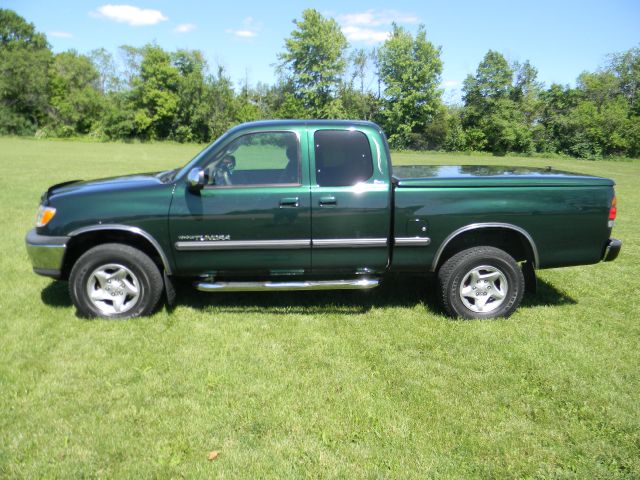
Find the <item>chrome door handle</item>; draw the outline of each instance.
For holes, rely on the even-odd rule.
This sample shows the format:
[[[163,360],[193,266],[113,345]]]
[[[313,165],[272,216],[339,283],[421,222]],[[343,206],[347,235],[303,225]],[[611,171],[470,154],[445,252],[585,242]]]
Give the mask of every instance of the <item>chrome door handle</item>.
[[[337,205],[337,201],[335,196],[324,196],[319,199],[319,204],[321,207],[324,206],[335,206]]]
[[[286,197],[288,198],[283,198],[281,199],[279,204],[280,208],[294,208],[299,206],[299,197]]]

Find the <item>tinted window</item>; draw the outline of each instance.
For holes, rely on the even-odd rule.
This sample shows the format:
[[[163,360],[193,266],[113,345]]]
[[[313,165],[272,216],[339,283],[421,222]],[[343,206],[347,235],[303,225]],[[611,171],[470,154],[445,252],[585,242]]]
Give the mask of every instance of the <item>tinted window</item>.
[[[223,151],[218,153],[205,167],[208,184],[218,186],[241,185],[298,184],[300,179],[298,136],[291,132],[261,132],[242,136],[231,142]]]
[[[370,146],[367,137],[361,132],[349,130],[319,130],[314,133],[316,180],[319,186],[350,186],[369,179],[373,174],[373,166]]]

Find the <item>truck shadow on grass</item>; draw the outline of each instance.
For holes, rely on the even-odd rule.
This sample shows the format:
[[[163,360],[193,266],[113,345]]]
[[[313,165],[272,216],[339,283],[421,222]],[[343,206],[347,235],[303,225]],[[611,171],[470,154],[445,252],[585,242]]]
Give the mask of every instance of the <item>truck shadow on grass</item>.
[[[302,314],[363,314],[374,308],[396,307],[411,308],[422,304],[431,312],[437,314],[445,314],[439,303],[435,279],[416,277],[388,277],[378,288],[366,291],[340,291],[266,292],[221,293],[204,293],[196,291],[188,281],[181,281],[176,284],[177,296],[176,306],[187,306],[195,309],[237,313]],[[521,307],[554,306],[577,304],[575,300],[549,283],[539,279],[536,294],[525,294]],[[54,281],[45,287],[41,293],[42,303],[55,308],[67,308],[72,306],[69,296],[66,282]]]

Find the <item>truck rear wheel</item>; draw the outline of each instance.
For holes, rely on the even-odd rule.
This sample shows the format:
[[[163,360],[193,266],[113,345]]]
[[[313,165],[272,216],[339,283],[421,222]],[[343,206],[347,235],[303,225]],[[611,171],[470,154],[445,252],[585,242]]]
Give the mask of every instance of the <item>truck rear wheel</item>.
[[[90,249],[77,260],[70,273],[69,282],[70,296],[80,315],[87,317],[99,317],[111,319],[121,319],[149,315],[157,308],[163,291],[163,279],[157,266],[146,254],[130,246],[112,243],[100,245]]]
[[[512,314],[519,305],[523,297],[525,286],[523,273],[516,261],[508,254],[502,250],[487,246],[481,246],[468,249],[460,252],[450,258],[443,264],[438,273],[438,277],[441,300],[447,313],[453,316],[468,319],[484,319],[500,317],[507,317]]]

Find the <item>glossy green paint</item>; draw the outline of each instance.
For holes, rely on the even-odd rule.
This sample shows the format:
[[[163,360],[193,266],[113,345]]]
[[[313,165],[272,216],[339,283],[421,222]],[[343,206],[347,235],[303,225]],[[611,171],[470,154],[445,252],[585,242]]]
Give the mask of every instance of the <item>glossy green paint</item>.
[[[176,275],[235,275],[266,276],[279,274],[344,276],[368,272],[376,275],[390,270],[426,272],[433,269],[439,252],[458,230],[473,226],[504,224],[525,232],[539,254],[538,268],[594,263],[600,261],[611,231],[606,222],[613,193],[612,180],[537,169],[460,166],[396,167],[391,178],[391,165],[386,141],[378,126],[368,122],[332,121],[270,121],[245,124],[232,129],[207,148],[180,170],[162,175],[140,175],[53,186],[42,200],[59,211],[48,226],[37,230],[41,236],[71,236],[70,243],[79,238],[85,230],[95,228],[135,228],[147,235],[166,258],[169,270]],[[302,171],[299,185],[211,186],[198,191],[188,188],[187,175],[192,168],[200,167],[235,139],[249,132],[294,132],[298,140]],[[319,187],[316,178],[314,132],[324,130],[357,130],[367,136],[374,165],[372,177],[356,185],[344,187]],[[428,245],[391,246],[397,238],[431,240]],[[264,242],[236,248],[234,242]],[[179,248],[186,240],[190,249]],[[204,243],[192,249],[200,238]]]
[[[45,202],[57,209],[57,213],[46,227],[37,229],[38,234],[53,236],[71,236],[70,245],[82,238],[83,232],[94,228],[104,228],[107,224],[124,228],[128,227],[141,229],[156,241],[165,253],[171,271],[175,270],[171,253],[168,231],[168,215],[174,184],[163,182],[153,174],[147,175],[136,175],[75,183],[57,188],[52,187],[47,195]]]
[[[356,271],[382,273],[387,269],[390,251],[390,243],[384,241],[390,238],[391,194],[391,183],[389,161],[379,128],[372,125],[361,125],[358,130],[364,133],[369,143],[373,165],[373,173],[370,178],[353,186],[340,187],[332,186],[319,186],[315,178],[316,170],[315,150],[313,146],[314,133],[320,130],[335,130],[337,126],[327,125],[318,125],[309,127],[307,132],[309,145],[309,163],[312,167],[311,175],[312,235],[313,242],[331,239],[360,239],[383,240],[380,245],[369,247],[353,247],[344,241],[344,245],[330,248],[313,248],[312,255],[313,270],[317,273],[332,273],[337,272],[352,273]],[[322,199],[335,199],[335,204],[326,204]]]
[[[405,166],[393,167],[393,174],[398,179],[397,186],[410,188],[423,187],[518,187],[526,186],[531,187],[565,186],[569,187],[582,186],[613,186],[614,182],[609,179],[549,169],[543,169],[528,167],[507,167],[470,165],[456,166],[443,166],[439,165],[427,166],[422,165],[418,166]]]
[[[394,249],[393,265],[395,269],[422,270],[433,266],[434,257],[438,249],[452,232],[471,224],[502,223],[521,228],[531,236],[539,255],[538,268],[544,268],[595,263],[601,259],[610,231],[607,224],[608,210],[612,195],[612,188],[607,186],[598,187],[588,186],[562,187],[551,186],[547,187],[497,187],[475,188],[468,187],[400,188],[395,189],[395,226],[396,236],[403,234],[414,219],[421,219],[427,228],[426,234],[431,238],[431,245],[419,248],[407,247]]]

